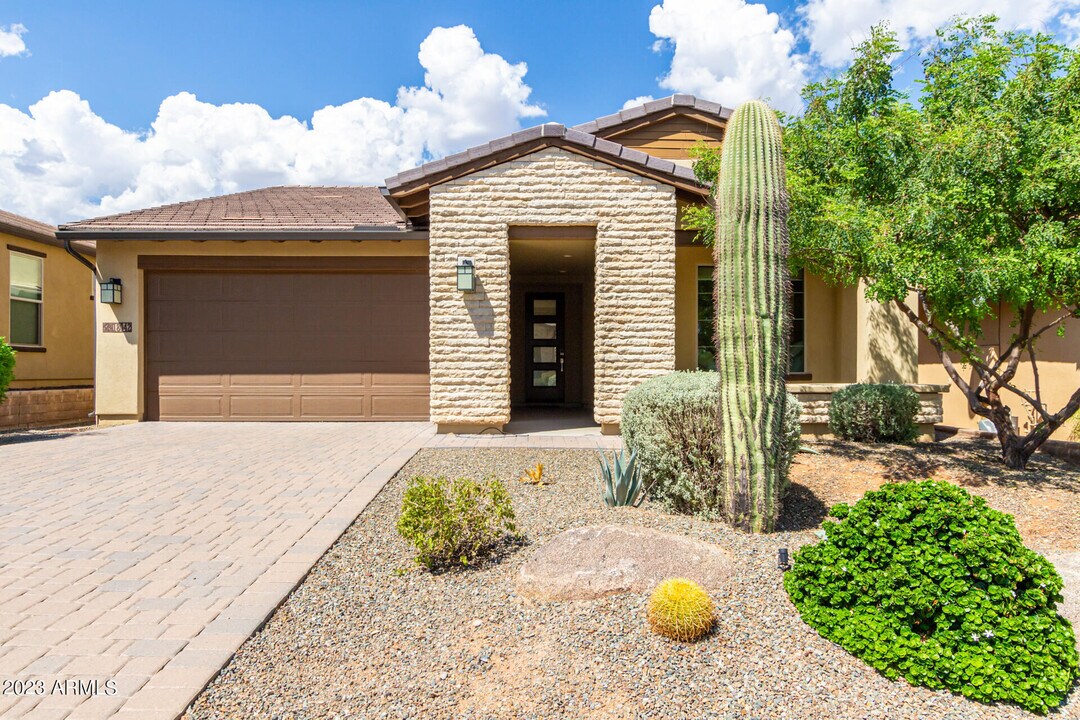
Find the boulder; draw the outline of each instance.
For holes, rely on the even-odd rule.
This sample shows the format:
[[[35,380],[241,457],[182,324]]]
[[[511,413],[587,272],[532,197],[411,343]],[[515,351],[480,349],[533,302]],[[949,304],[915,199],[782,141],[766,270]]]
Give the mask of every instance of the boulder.
[[[606,525],[572,529],[562,532],[537,550],[522,566],[517,583],[517,592],[524,597],[539,600],[587,600],[628,592],[649,592],[663,579],[670,577],[687,577],[711,591],[718,589],[730,574],[731,560],[729,553],[720,546],[661,531],[636,526]]]

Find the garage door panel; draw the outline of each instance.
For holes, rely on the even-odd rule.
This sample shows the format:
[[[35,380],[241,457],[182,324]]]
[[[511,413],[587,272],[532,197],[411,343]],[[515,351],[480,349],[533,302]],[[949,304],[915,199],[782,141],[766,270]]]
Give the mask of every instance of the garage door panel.
[[[358,273],[147,273],[147,417],[155,420],[426,420],[428,416],[428,332],[427,277],[421,274],[377,275]]]
[[[290,395],[262,394],[229,394],[229,411],[230,419],[291,419],[295,417],[294,397]]]
[[[427,397],[420,398],[415,395],[380,394],[374,393],[371,399],[372,408],[371,413],[372,419],[393,419],[402,415],[427,418],[428,410],[428,401]]]
[[[302,413],[304,417],[323,418],[336,418],[347,419],[359,416],[369,415],[365,406],[366,398],[362,395],[305,395],[302,400]]]
[[[224,398],[220,395],[211,396],[207,395],[179,395],[163,395],[160,399],[160,410],[162,417],[168,416],[177,419],[205,419],[222,417],[224,409]]]

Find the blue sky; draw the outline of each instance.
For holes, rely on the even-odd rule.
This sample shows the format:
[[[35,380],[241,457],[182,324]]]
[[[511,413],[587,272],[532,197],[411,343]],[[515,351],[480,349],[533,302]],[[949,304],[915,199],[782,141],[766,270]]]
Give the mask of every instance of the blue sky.
[[[919,50],[942,22],[957,14],[995,11],[1007,27],[1048,29],[1073,42],[1080,33],[1080,0],[786,0],[620,0],[536,3],[461,1],[227,1],[141,2],[114,0],[0,0],[0,208],[55,222],[275,184],[371,184],[418,163],[546,120],[573,124],[616,111],[627,103],[683,91],[733,106],[749,98],[766,98],[782,111],[799,111],[799,89],[808,81],[843,68],[851,48],[874,22],[890,20],[907,49]],[[908,81],[917,61],[905,67]]]
[[[164,97],[186,90],[211,103],[257,102],[275,116],[285,114],[306,118],[317,108],[365,96],[392,100],[399,86],[423,84],[423,71],[416,59],[418,45],[435,26],[470,25],[486,50],[513,62],[526,61],[533,100],[542,104],[552,119],[578,123],[618,109],[626,99],[646,94],[667,95],[655,81],[667,68],[664,55],[653,52],[647,17],[655,1],[526,3],[510,2],[330,2],[160,2],[0,0],[0,25],[18,21],[25,25],[30,55],[18,63],[0,62],[0,100],[23,110],[52,90],[64,88],[78,92],[105,119],[129,129],[148,127]]]

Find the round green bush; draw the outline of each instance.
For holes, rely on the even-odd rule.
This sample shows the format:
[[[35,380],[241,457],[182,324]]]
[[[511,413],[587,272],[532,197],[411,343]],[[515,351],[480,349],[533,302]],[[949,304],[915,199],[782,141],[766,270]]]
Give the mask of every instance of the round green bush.
[[[1056,614],[1056,603],[1061,602],[1062,579],[1049,561],[1025,547],[1011,517],[987,506],[984,500],[948,483],[928,481],[886,485],[869,493],[853,506],[837,505],[829,512],[841,522],[825,522],[826,540],[800,549],[784,579],[785,588],[806,623],[892,679],[903,677],[911,683],[936,689],[945,688],[982,702],[1009,702],[1042,714],[1061,704],[1080,674],[1074,633],[1069,621]]]
[[[891,384],[854,384],[843,388],[832,395],[829,410],[830,429],[838,438],[860,442],[912,442],[918,435],[918,426],[915,420],[919,409],[919,397],[913,390],[905,385]]]
[[[0,403],[5,399],[7,387],[8,388],[14,376],[15,360],[15,352],[6,341],[4,337],[0,337]]]
[[[671,511],[712,519],[722,519],[723,487],[718,480],[722,459],[718,422],[719,376],[714,372],[695,371],[672,373],[647,380],[630,391],[624,398],[621,419],[621,433],[626,446],[636,452],[643,483],[650,496]],[[801,403],[789,393],[786,403],[784,421],[784,444],[779,455],[785,479],[799,447]]]

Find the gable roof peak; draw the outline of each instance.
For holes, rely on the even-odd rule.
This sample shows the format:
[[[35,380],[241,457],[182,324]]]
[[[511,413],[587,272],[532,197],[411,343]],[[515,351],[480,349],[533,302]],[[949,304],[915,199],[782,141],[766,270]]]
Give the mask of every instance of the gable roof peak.
[[[717,123],[726,122],[733,110],[713,101],[705,100],[689,94],[673,94],[673,95],[649,101],[591,121],[574,126],[574,130],[605,136],[607,132],[634,121],[640,121],[654,115],[669,113],[684,113],[692,111],[702,115],[715,117]]]

